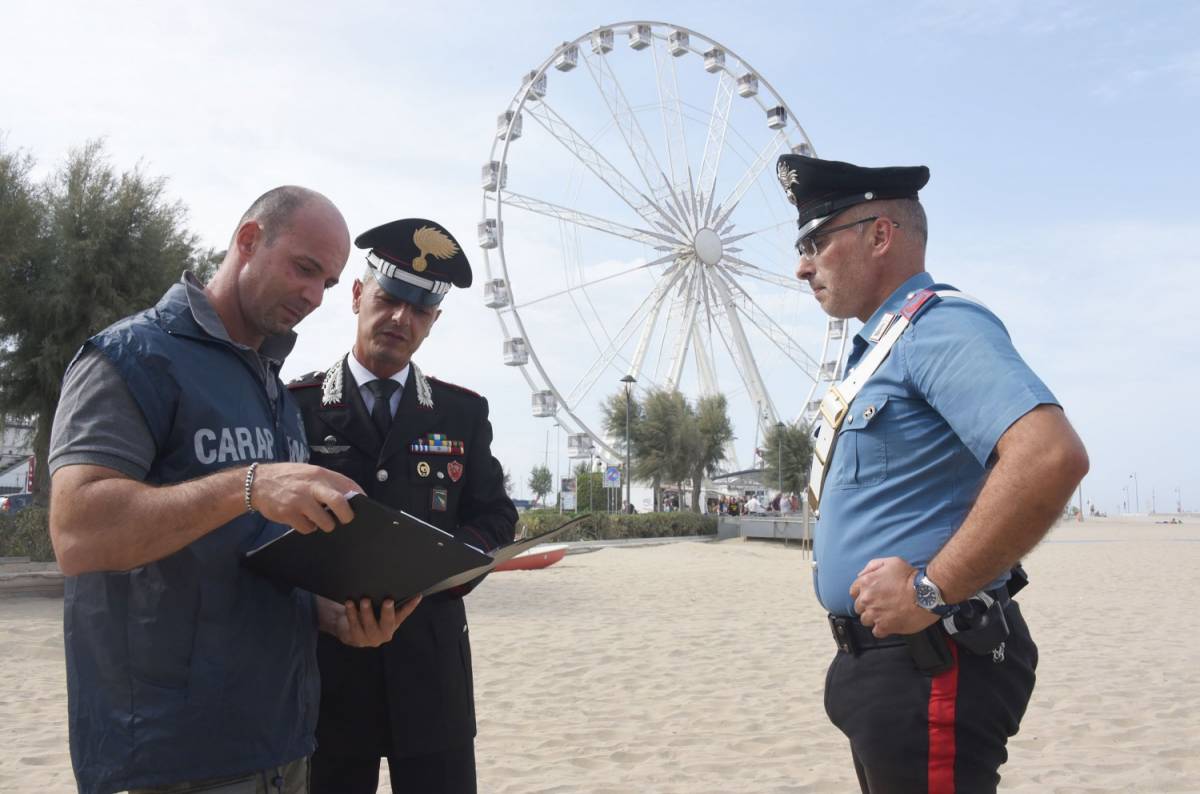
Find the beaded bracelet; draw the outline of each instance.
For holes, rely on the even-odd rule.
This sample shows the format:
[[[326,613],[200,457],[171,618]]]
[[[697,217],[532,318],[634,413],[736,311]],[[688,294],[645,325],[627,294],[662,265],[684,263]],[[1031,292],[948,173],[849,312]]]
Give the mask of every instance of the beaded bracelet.
[[[256,470],[259,464],[258,462],[253,462],[249,465],[244,482],[244,500],[247,513],[253,513],[257,512],[251,501],[251,493]]]

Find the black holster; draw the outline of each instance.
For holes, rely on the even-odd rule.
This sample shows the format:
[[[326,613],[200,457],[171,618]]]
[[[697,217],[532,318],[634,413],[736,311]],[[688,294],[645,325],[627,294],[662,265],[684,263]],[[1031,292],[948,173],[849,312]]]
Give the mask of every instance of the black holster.
[[[909,653],[918,671],[928,675],[936,675],[952,669],[955,663],[954,657],[949,647],[949,641],[939,621],[918,633],[904,636]]]

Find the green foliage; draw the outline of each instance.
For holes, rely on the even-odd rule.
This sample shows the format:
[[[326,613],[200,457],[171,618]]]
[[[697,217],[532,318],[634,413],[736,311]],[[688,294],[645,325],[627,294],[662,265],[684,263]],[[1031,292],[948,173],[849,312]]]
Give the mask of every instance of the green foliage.
[[[687,512],[619,514],[593,513],[587,521],[582,522],[580,527],[571,529],[554,541],[605,540],[712,535],[716,535],[717,517]],[[573,516],[569,513],[561,515],[555,510],[536,510],[523,512],[518,519],[518,532],[524,530],[527,535],[534,535],[551,530]]]
[[[30,507],[14,514],[0,514],[0,557],[27,557],[36,562],[49,562],[55,560],[48,529],[48,510],[44,508]]]
[[[694,414],[689,411],[688,424],[689,453],[688,457],[692,482],[692,510],[699,511],[702,481],[705,475],[710,476],[716,474],[718,465],[724,460],[727,446],[733,440],[733,432],[727,411],[727,402],[723,394],[699,398]]]
[[[727,402],[723,395],[702,397],[694,408],[679,391],[654,390],[646,394],[642,403],[635,403],[631,412],[631,439],[633,475],[636,480],[652,482],[655,510],[660,506],[659,490],[662,484],[692,482],[693,509],[699,510],[699,496],[704,476],[714,474],[718,465],[724,460],[727,444],[734,438],[727,412]],[[623,447],[625,424],[625,393],[619,392],[609,396],[602,407],[605,431]]]
[[[576,481],[576,504],[579,511],[605,510],[607,494],[603,486],[603,473],[589,470],[587,463],[579,463],[573,473]]]
[[[528,483],[531,492],[535,494],[539,503],[544,503],[545,496],[553,490],[553,479],[552,474],[547,466],[543,465],[538,465],[532,469]]]
[[[781,428],[778,424],[767,433],[762,455],[764,466],[763,482],[767,488],[773,490],[779,488],[780,478],[780,465],[782,465],[782,491],[802,494],[807,484],[813,451],[811,434],[806,425],[792,425],[784,424]]]
[[[122,317],[153,305],[186,268],[206,277],[212,268],[212,256],[198,250],[196,237],[186,230],[184,206],[165,200],[165,179],[148,177],[139,169],[117,175],[106,160],[101,142],[92,142],[70,153],[65,163],[38,185],[31,180],[32,159],[25,153],[6,151],[0,141],[0,412],[32,417],[36,420],[37,492],[44,476],[50,426],[65,368],[85,340]]]

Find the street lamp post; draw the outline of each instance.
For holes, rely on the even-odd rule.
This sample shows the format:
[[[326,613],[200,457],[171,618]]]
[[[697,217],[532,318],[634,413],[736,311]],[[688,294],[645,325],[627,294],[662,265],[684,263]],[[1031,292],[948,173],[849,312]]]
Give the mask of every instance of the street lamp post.
[[[1134,486],[1134,495],[1133,510],[1132,512],[1136,514],[1140,509],[1140,499],[1138,491],[1138,481],[1136,471],[1129,476],[1132,478]]]
[[[555,472],[556,484],[558,487],[558,502],[559,514],[562,515],[563,511],[563,496],[561,474],[561,426],[556,419],[555,423],[556,433],[555,431],[556,438],[555,442],[556,446],[556,468]]]
[[[776,425],[777,437],[777,468],[778,490],[778,499],[779,513],[782,514],[783,499],[782,484],[782,450],[785,424],[780,420]],[[787,525],[784,523],[784,545],[787,546],[788,540],[788,532]]]
[[[781,421],[776,423],[777,437],[777,459],[778,489],[780,496],[782,501],[782,466],[781,462],[784,431],[785,427],[784,423]]]
[[[631,505],[631,443],[630,439],[631,433],[631,389],[636,380],[632,375],[627,374],[620,380],[625,384],[626,412],[625,457],[625,465],[626,505]],[[628,506],[621,511],[627,510]]]

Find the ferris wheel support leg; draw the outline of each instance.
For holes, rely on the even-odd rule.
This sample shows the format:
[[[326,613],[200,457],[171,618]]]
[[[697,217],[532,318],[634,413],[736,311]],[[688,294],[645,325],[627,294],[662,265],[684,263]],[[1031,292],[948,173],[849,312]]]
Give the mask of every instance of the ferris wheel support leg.
[[[776,410],[768,393],[737,313],[733,297],[728,288],[721,280],[715,280],[713,284],[722,299],[734,344],[734,350],[739,360],[740,368],[746,381],[746,385],[754,401],[762,405],[762,415],[757,419],[765,428],[774,425],[777,420]]]

